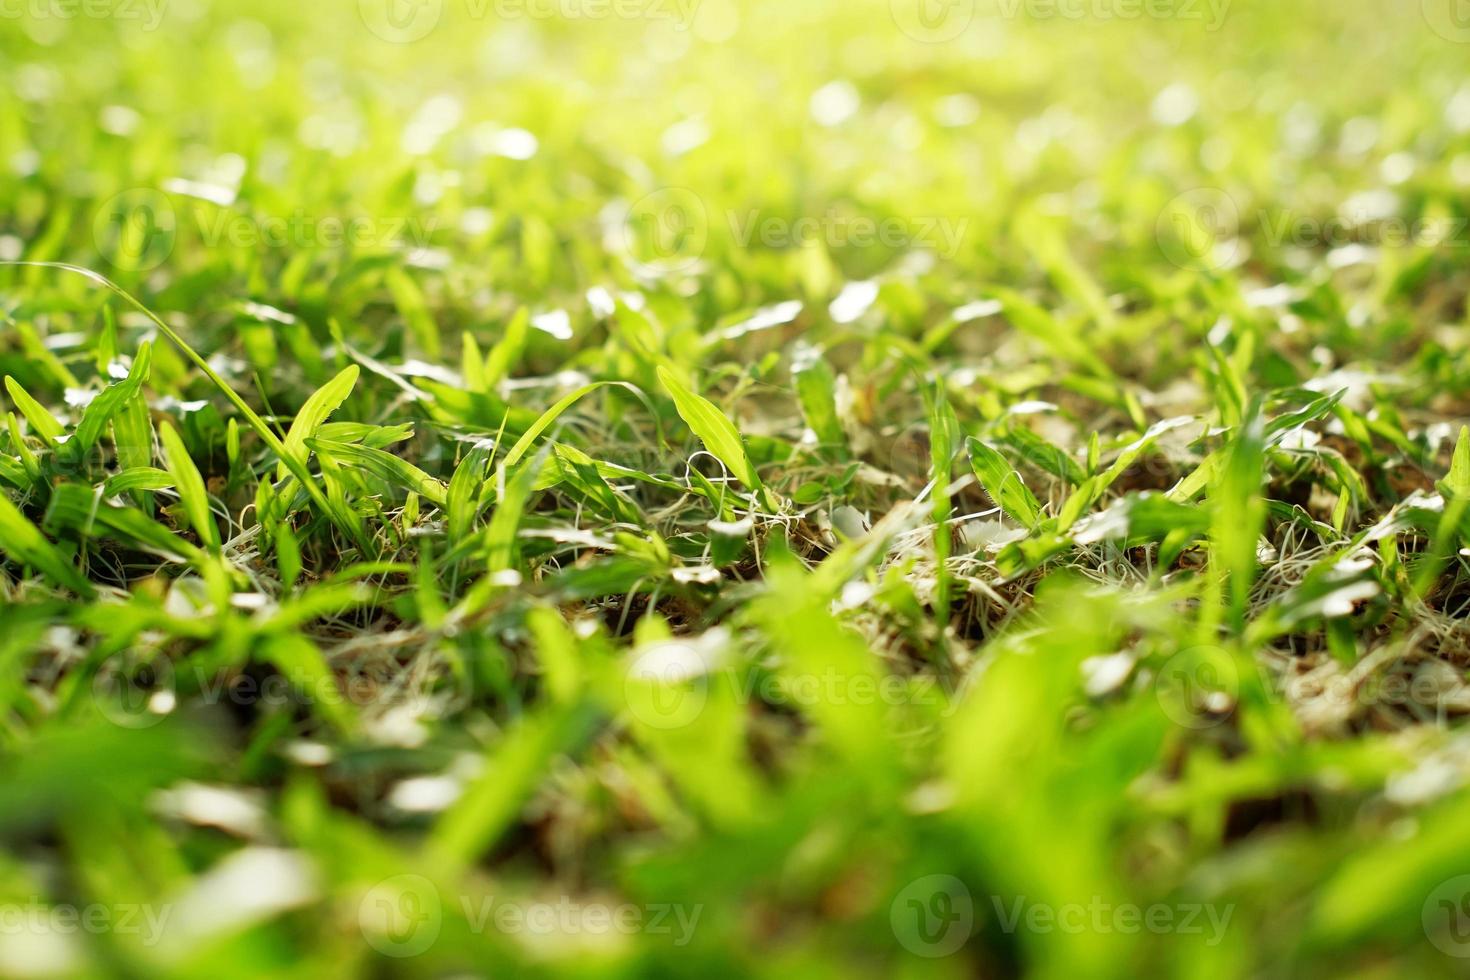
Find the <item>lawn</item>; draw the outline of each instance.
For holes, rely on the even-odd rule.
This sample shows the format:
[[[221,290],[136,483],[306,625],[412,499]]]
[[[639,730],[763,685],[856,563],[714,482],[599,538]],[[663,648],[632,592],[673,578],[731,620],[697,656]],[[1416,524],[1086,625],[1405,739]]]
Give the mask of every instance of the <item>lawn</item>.
[[[0,0],[0,959],[0,977],[1335,977],[1452,976],[1470,971],[1470,10],[1453,0]]]

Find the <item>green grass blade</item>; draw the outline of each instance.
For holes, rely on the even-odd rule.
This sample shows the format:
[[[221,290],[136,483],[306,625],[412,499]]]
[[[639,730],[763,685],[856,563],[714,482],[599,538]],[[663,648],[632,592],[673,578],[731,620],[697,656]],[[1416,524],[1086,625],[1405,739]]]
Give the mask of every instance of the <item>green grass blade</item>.
[[[93,587],[15,506],[6,495],[0,492],[0,550],[22,563],[36,568],[57,584],[61,585],[86,598],[92,598],[96,593]]]
[[[152,346],[146,341],[141,346],[126,379],[108,387],[98,394],[86,408],[69,446],[74,458],[78,458],[97,443],[107,425],[124,406],[127,401],[136,395],[147,380],[151,363]]]
[[[445,507],[447,500],[445,485],[399,457],[384,451],[361,446],[308,437],[305,445],[314,451],[327,454],[366,469],[382,480],[406,490],[417,493],[438,506]]]
[[[351,394],[359,375],[359,368],[355,365],[350,365],[311,395],[296,416],[284,440],[284,450],[305,467],[307,460],[307,440],[316,434],[327,420]],[[289,471],[284,461],[278,465],[277,480],[284,479]]]
[[[733,422],[710,401],[686,387],[666,367],[660,366],[657,370],[659,381],[672,398],[681,417],[709,452],[719,459],[748,490],[759,493],[765,488],[747,453],[739,431]]]
[[[1032,530],[1043,520],[1043,512],[1039,502],[1022,480],[1021,476],[997,450],[972,436],[966,442],[975,474],[989,495],[1006,514]]]
[[[183,441],[171,423],[164,422],[159,430],[168,472],[173,477],[181,502],[190,524],[210,552],[218,554],[220,550],[219,531],[210,509],[209,498],[204,482]]]
[[[13,378],[7,375],[4,379],[5,386],[17,408],[30,425],[33,432],[49,446],[54,448],[64,432],[64,426],[47,410],[38,402]]]

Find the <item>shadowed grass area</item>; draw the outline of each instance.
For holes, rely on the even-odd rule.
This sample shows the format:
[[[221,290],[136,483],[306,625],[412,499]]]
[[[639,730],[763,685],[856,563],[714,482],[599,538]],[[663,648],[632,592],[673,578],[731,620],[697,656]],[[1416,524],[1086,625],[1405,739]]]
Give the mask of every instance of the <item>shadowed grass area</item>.
[[[87,977],[834,976],[1451,976],[1470,953],[1469,629],[1470,25],[1451,0],[1270,3],[1259,0],[803,0],[364,0],[354,3],[101,0],[0,6],[0,975]]]

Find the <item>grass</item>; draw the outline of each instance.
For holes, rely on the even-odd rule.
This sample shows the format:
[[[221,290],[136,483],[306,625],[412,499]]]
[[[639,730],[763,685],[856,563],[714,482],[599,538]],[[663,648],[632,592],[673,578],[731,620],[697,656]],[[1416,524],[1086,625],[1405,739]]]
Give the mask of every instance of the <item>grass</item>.
[[[78,12],[28,5],[0,33],[0,742],[0,975],[105,977],[1454,975],[1470,952],[1469,564],[1470,77],[1452,4],[1356,3],[1104,4],[874,2],[406,5],[205,2],[119,3]]]

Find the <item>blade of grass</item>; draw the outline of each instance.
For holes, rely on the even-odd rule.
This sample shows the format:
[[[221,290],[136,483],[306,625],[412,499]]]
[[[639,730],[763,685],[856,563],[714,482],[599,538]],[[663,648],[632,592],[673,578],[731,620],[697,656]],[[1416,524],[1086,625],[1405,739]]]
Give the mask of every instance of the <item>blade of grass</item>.
[[[209,551],[218,556],[221,547],[218,528],[210,508],[208,494],[203,480],[182,439],[171,423],[164,421],[159,431],[168,471],[174,479],[181,502],[191,525]]]
[[[769,508],[773,502],[747,452],[738,429],[733,422],[710,401],[682,384],[665,366],[657,367],[657,378],[673,400],[680,416],[710,453],[720,460],[747,489],[760,496]]]
[[[96,595],[95,589],[20,511],[5,494],[0,493],[0,550],[37,569],[53,581],[88,599]]]
[[[176,331],[136,298],[106,277],[89,269],[65,263],[50,262],[0,261],[0,267],[9,265],[59,270],[83,276],[117,295],[143,315],[212,382],[248,422],[257,435],[302,485],[311,499],[329,518],[362,547],[369,547],[370,543],[363,535],[361,526],[330,503],[312,478],[310,471],[288,451],[282,441],[263,420]]]

